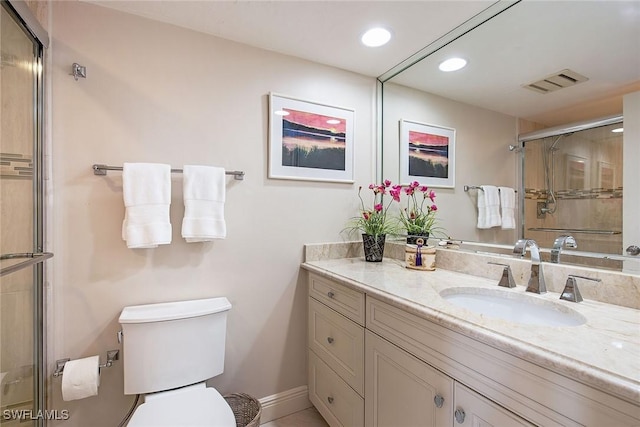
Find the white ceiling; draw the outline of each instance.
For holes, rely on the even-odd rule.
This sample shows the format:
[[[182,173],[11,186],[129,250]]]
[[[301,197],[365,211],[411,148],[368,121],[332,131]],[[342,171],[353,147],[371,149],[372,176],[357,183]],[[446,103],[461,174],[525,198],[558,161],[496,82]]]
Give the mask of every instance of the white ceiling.
[[[542,119],[545,113],[633,90],[640,90],[640,0],[615,1],[611,0],[567,1],[525,0],[396,77],[393,81],[464,102],[515,116]],[[152,0],[132,1],[110,0],[83,0],[88,2],[206,33],[230,40],[375,77],[381,76],[401,62],[495,3],[491,0],[387,1],[355,0],[346,1],[214,0]],[[520,87],[567,67],[590,78],[588,82],[545,95],[538,94]],[[393,37],[389,44],[378,48],[367,48],[360,43],[361,33],[373,26],[384,26],[392,31]],[[436,61],[456,53],[469,59],[469,66],[460,72],[444,74],[435,70]]]
[[[640,90],[640,1],[524,1],[516,5],[407,70],[392,81],[470,104],[552,125],[564,121],[558,114],[567,115],[565,109],[589,103],[595,108],[611,108],[605,105],[598,107],[597,103],[615,96],[621,108],[620,94]],[[587,77],[588,81],[549,93],[543,94],[522,87],[568,68]],[[440,61],[452,56],[462,56],[468,60],[468,66],[456,73],[442,73],[437,68]]]
[[[226,39],[340,68],[365,75],[377,77],[439,37],[492,4],[495,0],[385,1],[356,0],[344,1],[314,1],[310,0],[280,1],[263,0],[239,1],[202,0],[198,1],[182,0],[157,1],[85,0],[91,3],[210,34]],[[360,36],[372,26],[384,26],[392,31],[393,38],[387,45],[376,48],[367,48],[360,43]]]

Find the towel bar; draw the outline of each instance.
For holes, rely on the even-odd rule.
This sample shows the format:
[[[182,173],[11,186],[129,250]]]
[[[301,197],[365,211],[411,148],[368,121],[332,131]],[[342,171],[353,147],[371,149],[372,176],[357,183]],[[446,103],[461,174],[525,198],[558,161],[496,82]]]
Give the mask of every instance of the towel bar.
[[[464,185],[463,188],[464,191],[467,192],[470,190],[478,190],[483,191],[483,190],[481,186],[469,185]],[[517,190],[515,190],[513,191],[517,193]]]
[[[94,175],[100,175],[102,176],[107,175],[107,171],[122,171],[123,167],[112,166],[108,166],[103,164],[93,164],[92,168],[94,172]],[[225,171],[225,175],[233,175],[236,180],[244,180],[245,171]],[[183,173],[182,169],[171,168],[171,173]]]

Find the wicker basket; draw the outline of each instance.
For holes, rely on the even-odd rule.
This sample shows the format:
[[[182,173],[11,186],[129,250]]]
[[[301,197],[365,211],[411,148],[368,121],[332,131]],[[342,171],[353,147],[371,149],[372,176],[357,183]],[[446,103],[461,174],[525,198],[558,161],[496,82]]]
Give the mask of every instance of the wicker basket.
[[[236,421],[237,427],[258,427],[260,424],[261,409],[262,410],[260,402],[255,398],[247,394],[241,393],[234,393],[223,396],[233,411]]]

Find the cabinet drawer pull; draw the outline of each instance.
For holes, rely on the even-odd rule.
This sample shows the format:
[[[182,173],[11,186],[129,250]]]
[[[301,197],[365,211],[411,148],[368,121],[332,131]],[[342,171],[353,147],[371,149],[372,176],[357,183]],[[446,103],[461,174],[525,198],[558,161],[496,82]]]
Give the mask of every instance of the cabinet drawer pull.
[[[334,342],[334,338],[331,337],[327,337],[327,340],[329,344],[332,344]]]
[[[329,396],[328,398],[327,396],[328,403],[331,404],[333,403],[334,399],[334,398]]]
[[[330,298],[334,298],[335,295],[333,291],[329,291],[327,294],[328,297]]]
[[[437,408],[442,408],[443,406],[444,401],[444,397],[438,394],[434,398],[434,402]]]
[[[464,423],[464,422],[466,415],[463,409],[456,409],[454,414],[456,421],[460,424]]]

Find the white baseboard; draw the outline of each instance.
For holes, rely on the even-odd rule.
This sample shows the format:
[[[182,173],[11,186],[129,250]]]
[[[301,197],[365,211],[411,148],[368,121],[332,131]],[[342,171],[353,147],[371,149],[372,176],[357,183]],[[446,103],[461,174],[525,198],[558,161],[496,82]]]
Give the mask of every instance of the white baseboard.
[[[312,405],[308,398],[308,386],[305,385],[258,399],[262,406],[262,412],[260,420],[261,424],[277,419],[311,407]]]

